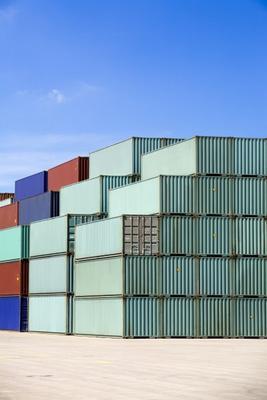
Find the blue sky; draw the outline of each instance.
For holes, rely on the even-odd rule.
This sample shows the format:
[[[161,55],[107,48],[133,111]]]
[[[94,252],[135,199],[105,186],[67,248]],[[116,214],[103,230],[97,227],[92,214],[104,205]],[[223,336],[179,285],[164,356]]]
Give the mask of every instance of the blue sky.
[[[69,1],[26,0],[0,1],[0,191],[13,190],[13,181],[28,174],[47,168],[77,155],[84,155],[97,148],[131,136],[167,136],[188,137],[196,135],[227,135],[267,137],[267,0],[226,0],[222,1],[206,0],[83,0]]]

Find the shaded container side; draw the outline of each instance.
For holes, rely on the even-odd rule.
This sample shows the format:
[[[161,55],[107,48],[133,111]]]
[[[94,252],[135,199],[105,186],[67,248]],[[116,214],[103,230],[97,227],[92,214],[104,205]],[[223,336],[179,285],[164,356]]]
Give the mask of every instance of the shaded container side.
[[[53,257],[46,257],[38,259],[31,259],[29,263],[29,293],[32,294],[63,293],[68,294],[73,291],[73,256],[55,256]]]
[[[267,337],[267,298],[244,298],[235,300],[235,329],[234,336],[239,337]]]
[[[47,192],[40,195],[28,198],[20,201],[19,206],[19,224],[24,225],[30,224],[34,222],[55,217],[59,215],[59,192]]]
[[[197,168],[196,172],[202,174],[231,174],[233,170],[233,152],[232,148],[233,144],[233,139],[225,137],[196,137],[196,162]]]
[[[0,330],[24,331],[28,331],[28,301],[27,297],[11,296],[13,297],[0,297]]]
[[[108,212],[109,194],[109,189],[123,186],[132,182],[133,178],[129,176],[102,176],[88,180],[62,188],[61,195],[60,214],[63,215],[70,213],[75,214],[105,214]]]
[[[234,336],[233,325],[234,327],[234,312],[233,314],[234,300],[230,298],[201,298],[199,301],[200,306],[199,315],[199,325],[200,329],[199,336],[204,337],[230,337]]]
[[[152,297],[131,297],[127,298],[101,297],[95,297],[91,298],[75,298],[74,303],[74,333],[86,335],[105,336],[134,337],[156,337],[160,336],[160,300]]]
[[[193,337],[197,336],[198,329],[197,320],[197,308],[199,300],[198,299],[178,297],[171,297],[163,299],[163,324],[162,328],[164,337]]]
[[[265,216],[267,213],[267,204],[266,200],[267,196],[267,178],[252,178],[244,177],[240,178],[236,177],[233,181],[234,188],[233,189],[233,203],[234,205],[233,210],[233,214],[240,215],[248,215]]]
[[[203,217],[195,220],[196,222],[196,228],[195,235],[194,239],[196,247],[196,254],[205,255],[220,255],[227,256],[232,254],[233,233],[233,229],[232,220],[228,218],[220,217]]]
[[[4,263],[0,263],[0,296],[28,296],[28,268],[29,264],[27,260],[23,260],[21,261],[17,261]]]
[[[48,170],[48,191],[59,191],[62,187],[85,180],[89,178],[89,157],[78,157],[74,159],[61,164],[54,167]]]
[[[73,308],[73,300],[72,296],[50,295],[45,296],[29,296],[29,331],[36,332],[59,333],[68,334],[72,334]]]
[[[134,137],[91,153],[90,156],[90,179],[102,175],[139,175],[141,172],[141,155],[146,153],[169,145],[181,139],[169,138],[148,138]]]
[[[161,275],[159,278],[160,286],[160,290],[157,294],[168,295],[198,295],[198,277],[197,262],[194,257],[167,256],[165,257],[158,258],[161,267],[160,269]]]
[[[266,160],[267,156],[267,139],[235,138],[233,141],[233,152],[234,156],[233,169],[233,174],[238,175],[267,175],[267,164]]]
[[[19,220],[18,216],[19,212],[19,203],[17,202],[12,204],[4,206],[5,207],[0,207],[0,229],[4,229],[19,225]]]
[[[234,248],[234,253],[241,255],[260,256],[267,256],[267,220],[263,218],[237,218],[234,222],[234,233],[235,237]]]
[[[196,224],[196,220],[191,217],[169,216],[163,216],[160,221],[159,245],[157,250],[158,254],[168,255],[175,254],[186,255],[190,255],[197,254],[196,242],[195,240]],[[156,243],[157,239],[156,237],[152,239]],[[153,248],[151,247],[152,250],[151,253],[154,254]],[[156,246],[153,247],[156,249]]]
[[[234,287],[234,268],[235,260],[228,258],[218,258],[202,257],[195,260],[197,270],[196,274],[197,274],[199,278],[199,294],[206,296],[228,296],[235,294]]]
[[[234,293],[241,296],[267,296],[267,258],[237,258],[234,262],[233,278],[234,286]]]
[[[15,197],[16,201],[19,201],[25,199],[29,197],[36,196],[43,193],[47,191],[47,171],[42,171],[42,172],[26,177],[16,181],[15,184]]]
[[[11,205],[14,201],[13,202],[13,197],[11,197],[6,199],[0,200],[0,207],[4,207],[8,205]]]
[[[0,231],[0,262],[10,261],[29,258],[29,246],[30,226],[17,226]]]

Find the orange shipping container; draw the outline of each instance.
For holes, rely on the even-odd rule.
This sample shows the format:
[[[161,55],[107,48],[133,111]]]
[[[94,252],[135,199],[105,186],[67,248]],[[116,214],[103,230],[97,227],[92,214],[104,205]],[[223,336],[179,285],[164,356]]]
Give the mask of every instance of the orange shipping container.
[[[24,260],[22,261],[11,262],[5,263],[0,263],[0,296],[28,296],[28,261]]]
[[[19,203],[17,202],[3,207],[0,207],[0,229],[5,229],[11,227],[16,226],[19,224],[18,219],[19,207]]]

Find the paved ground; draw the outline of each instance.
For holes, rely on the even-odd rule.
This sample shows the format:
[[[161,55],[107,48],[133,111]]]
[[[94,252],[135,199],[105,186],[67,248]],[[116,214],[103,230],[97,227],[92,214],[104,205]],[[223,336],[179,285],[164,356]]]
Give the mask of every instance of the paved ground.
[[[40,399],[51,400],[57,399],[88,400],[167,400],[171,399],[188,400],[267,400],[267,340],[129,340],[58,336],[54,335],[7,333],[0,332],[0,400],[36,400]]]

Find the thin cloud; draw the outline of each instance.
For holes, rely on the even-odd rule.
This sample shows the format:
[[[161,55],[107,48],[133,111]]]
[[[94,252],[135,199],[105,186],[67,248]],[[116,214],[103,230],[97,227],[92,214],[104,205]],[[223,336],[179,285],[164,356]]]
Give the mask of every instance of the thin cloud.
[[[57,104],[62,104],[66,102],[67,101],[67,97],[60,91],[57,89],[53,89],[48,93],[47,98],[50,100],[56,103]]]

